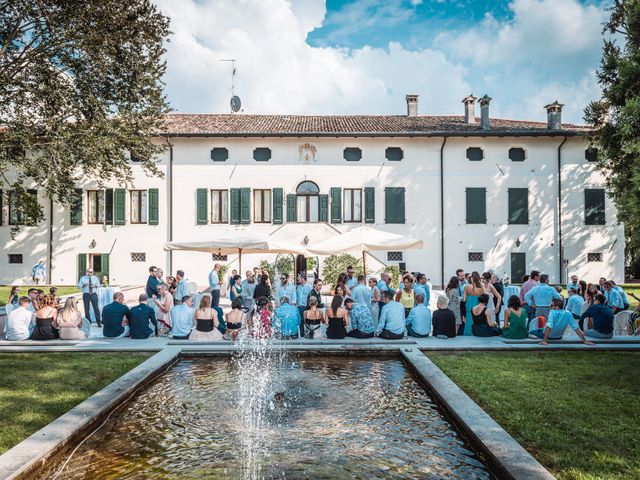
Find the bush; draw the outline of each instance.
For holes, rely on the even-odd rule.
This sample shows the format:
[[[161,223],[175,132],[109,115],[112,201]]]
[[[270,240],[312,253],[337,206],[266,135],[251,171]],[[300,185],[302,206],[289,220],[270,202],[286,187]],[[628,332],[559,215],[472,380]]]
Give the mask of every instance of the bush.
[[[280,256],[274,266],[275,271],[279,273],[284,273],[293,274],[294,270],[294,265],[293,258],[288,255],[284,256]]]
[[[314,257],[306,257],[306,268],[307,272],[311,272],[315,271],[317,263],[316,258]]]
[[[260,267],[262,270],[267,272],[270,278],[273,281],[275,277],[275,264],[269,262],[263,259],[260,263]]]
[[[397,289],[399,285],[400,275],[400,271],[399,266],[395,265],[391,265],[386,267],[384,271],[390,275],[391,276],[390,285],[392,288]]]
[[[324,260],[322,271],[322,275],[324,283],[334,285],[339,274],[346,271],[349,265],[353,266],[357,274],[362,271],[362,261],[349,254],[340,254],[336,255],[331,255]]]

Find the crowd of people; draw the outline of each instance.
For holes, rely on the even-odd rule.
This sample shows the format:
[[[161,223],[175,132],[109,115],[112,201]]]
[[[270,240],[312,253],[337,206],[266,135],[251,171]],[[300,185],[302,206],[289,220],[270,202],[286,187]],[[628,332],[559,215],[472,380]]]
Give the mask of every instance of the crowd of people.
[[[201,341],[236,340],[242,332],[256,338],[309,339],[380,338],[392,340],[429,337],[450,338],[459,335],[482,337],[501,336],[507,339],[539,338],[542,344],[561,339],[568,327],[573,329],[584,343],[591,344],[590,339],[607,339],[613,336],[614,315],[630,308],[626,292],[612,281],[603,278],[596,284],[588,284],[574,275],[566,287],[567,299],[561,295],[562,288],[550,286],[548,276],[537,271],[525,276],[518,294],[505,299],[505,285],[491,272],[466,274],[461,268],[451,278],[442,295],[437,295],[433,312],[430,308],[432,288],[425,274],[417,272],[403,272],[395,289],[388,273],[382,273],[379,278],[356,275],[351,265],[335,279],[330,292],[323,292],[325,282],[317,277],[310,284],[304,274],[293,280],[286,272],[271,280],[267,271],[257,268],[247,271],[243,279],[234,269],[226,280],[221,274],[221,265],[216,262],[208,277],[208,294],[191,293],[183,270],[178,270],[175,277],[165,277],[161,268],[151,266],[144,292],[139,295],[137,306],[128,308],[123,292],[114,293],[113,302],[99,310],[97,290],[101,283],[89,267],[76,286],[81,290],[85,315],[79,312],[76,298],[70,296],[61,306],[54,286],[48,294],[33,287],[24,298],[19,295],[19,287],[13,287],[9,300],[13,307],[7,320],[6,339],[13,340],[83,339],[90,335],[90,308],[105,337],[143,339],[155,336],[170,336],[175,339]],[[220,296],[223,285],[230,296],[231,310],[225,314],[220,306]],[[640,305],[630,316],[632,330],[640,331]]]

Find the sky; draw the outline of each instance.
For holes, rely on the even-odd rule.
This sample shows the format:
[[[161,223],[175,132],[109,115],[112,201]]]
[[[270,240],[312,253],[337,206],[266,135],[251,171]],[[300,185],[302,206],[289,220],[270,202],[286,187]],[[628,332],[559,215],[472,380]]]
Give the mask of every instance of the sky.
[[[564,104],[563,121],[583,124],[583,107],[600,96],[596,75],[602,48],[602,28],[609,0],[210,0],[154,0],[171,20],[172,35],[167,46],[166,94],[173,110],[185,113],[228,113],[231,94],[231,64],[221,59],[236,59],[235,94],[241,98],[244,113],[333,114],[406,114],[405,94],[418,94],[420,114],[463,114],[462,98],[470,94],[493,97],[490,113],[495,118],[547,121],[543,106],[556,100]]]

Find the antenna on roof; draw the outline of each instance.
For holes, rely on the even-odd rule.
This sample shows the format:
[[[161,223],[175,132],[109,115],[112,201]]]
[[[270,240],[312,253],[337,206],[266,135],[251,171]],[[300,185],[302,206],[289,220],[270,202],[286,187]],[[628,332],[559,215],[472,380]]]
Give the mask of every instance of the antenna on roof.
[[[237,73],[236,64],[237,59],[220,59],[220,61],[225,62],[231,62],[232,66],[231,79],[231,98],[230,103],[231,113],[237,113],[241,108],[241,101],[239,97],[235,95],[235,78]]]

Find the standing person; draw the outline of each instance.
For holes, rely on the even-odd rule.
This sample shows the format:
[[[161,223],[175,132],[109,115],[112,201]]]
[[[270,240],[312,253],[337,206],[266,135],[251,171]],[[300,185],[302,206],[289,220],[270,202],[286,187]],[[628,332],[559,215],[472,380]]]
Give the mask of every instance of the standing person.
[[[280,303],[280,299],[285,297],[289,300],[289,304],[294,306],[297,304],[296,293],[296,288],[290,280],[289,273],[282,273],[280,279],[280,284],[276,288],[276,292],[275,299],[278,306]]]
[[[431,334],[432,320],[431,312],[425,305],[425,301],[423,293],[415,294],[415,306],[411,309],[406,321],[406,329],[408,335],[417,338],[422,338],[427,337]]]
[[[102,327],[101,318],[98,301],[97,290],[99,288],[100,284],[98,277],[94,275],[94,272],[92,268],[88,268],[85,275],[81,277],[76,287],[82,291],[82,297],[85,315],[86,319],[90,321],[90,303],[93,308],[96,322],[98,327]]]
[[[177,288],[177,281],[175,277],[171,276],[167,276],[166,278],[166,282],[168,286],[168,290],[174,298],[174,303],[176,298],[175,296]]]
[[[527,326],[528,322],[528,317],[526,312],[522,307],[519,297],[513,294],[508,300],[507,307],[504,318],[504,327],[502,333],[502,337],[509,339],[523,339],[528,338],[528,330]]]
[[[296,289],[297,307],[300,313],[301,318],[304,319],[304,312],[307,308],[308,303],[309,295],[313,287],[307,282],[306,274],[301,274],[299,278],[299,283]],[[303,337],[305,336],[304,323],[305,322],[301,322],[300,327],[300,336]]]
[[[323,311],[318,308],[318,299],[314,296],[310,296],[308,299],[308,305],[307,310],[304,311],[303,316],[303,320],[305,331],[305,337],[312,339],[316,338],[318,339],[322,338],[322,332],[321,327],[324,322],[325,324],[325,317]]]
[[[346,278],[344,282],[349,290],[352,290],[358,285],[359,281],[356,277],[355,275],[355,271],[353,266],[349,265],[347,268],[346,274]]]
[[[458,279],[459,286],[458,287],[458,292],[460,300],[460,314],[461,320],[464,324],[467,310],[466,309],[466,304],[464,300],[464,290],[467,285],[467,278],[463,269],[456,269],[456,275]],[[464,332],[459,331],[458,335],[462,335]]]
[[[65,340],[76,340],[83,339],[88,337],[88,331],[83,329],[83,319],[82,315],[77,308],[77,300],[73,297],[67,298],[64,306],[58,315],[57,324],[59,331],[59,338]]]
[[[289,298],[285,296],[281,298],[280,305],[276,308],[274,312],[272,324],[276,333],[279,338],[284,340],[295,339],[299,338],[299,332],[301,323],[301,318],[300,313],[296,306],[290,304]]]
[[[327,324],[326,337],[330,339],[343,339],[347,336],[346,328],[348,321],[348,311],[342,307],[344,300],[343,296],[338,295],[334,295],[330,308],[327,309],[327,314],[326,318]]]
[[[579,279],[577,275],[571,275],[570,280],[567,284],[566,288],[567,292],[573,288],[578,294],[580,291],[580,286]]]
[[[131,339],[146,339],[153,335],[157,336],[158,326],[154,310],[148,306],[148,296],[144,293],[139,294],[139,303],[137,306],[130,308],[129,327],[129,331]]]
[[[343,291],[343,296],[347,296],[351,297],[351,290],[346,284],[346,283],[348,279],[347,275],[344,271],[343,273],[340,273],[334,285],[335,285],[334,290],[334,295],[338,295],[337,290],[339,286],[341,286]]]
[[[600,293],[604,294],[605,290],[605,284],[607,280],[605,277],[600,277],[599,280],[598,285],[598,289],[600,292]]]
[[[501,336],[502,331],[492,320],[488,310],[489,295],[483,292],[478,298],[478,304],[472,308],[470,312],[472,317],[473,323],[472,331],[473,336],[482,337]]]
[[[172,320],[172,328],[171,333],[174,340],[188,340],[191,334],[194,322],[194,312],[192,296],[186,296],[181,299],[180,304],[172,308],[170,313]]]
[[[350,330],[347,334],[349,337],[362,339],[367,338],[373,338],[375,329],[371,315],[370,307],[371,306],[356,302],[352,299],[349,298],[344,301],[346,310],[348,311],[349,318]]]
[[[491,274],[491,278],[490,281],[496,291],[499,295],[499,301],[496,302],[496,314],[499,316],[502,306],[504,298],[504,285],[502,280],[495,274]]]
[[[489,297],[489,301],[487,307],[493,324],[499,324],[499,313],[500,311],[498,305],[502,303],[502,298],[498,291],[495,288],[491,281],[492,277],[491,273],[487,272],[482,274],[482,283],[484,291]]]
[[[176,273],[176,283],[177,281],[175,292],[173,295],[174,300],[174,304],[179,304],[184,296],[189,296],[190,294],[189,287],[187,283],[185,278],[185,274],[183,270],[178,270]]]
[[[256,302],[261,298],[266,298],[269,302],[271,298],[271,289],[269,280],[269,276],[267,272],[265,272],[261,275],[259,283],[256,287],[254,291],[254,295],[253,296]]]
[[[535,313],[535,309],[528,302],[525,298],[525,295],[534,287],[538,286],[538,282],[540,278],[540,272],[536,270],[532,270],[530,275],[528,279],[524,281],[522,285],[519,293],[519,297],[523,308],[527,313],[529,322],[533,319]]]
[[[586,311],[580,316],[579,323],[582,329],[584,319],[588,317],[592,319],[592,323],[591,328],[585,330],[585,336],[600,339],[611,339],[613,336],[613,329],[614,315],[611,309],[605,305],[606,300],[603,294],[598,294],[595,298],[595,303],[586,309]]]
[[[219,273],[221,269],[221,265],[215,262],[214,267],[210,273],[208,278],[211,295],[211,303],[212,307],[216,308],[219,306],[220,294],[220,287],[222,283],[219,277]]]
[[[581,297],[586,298],[587,284],[584,280],[580,280],[579,283],[579,290],[578,292]]]
[[[447,297],[441,294],[437,299],[437,308],[432,317],[433,331],[433,337],[448,338],[456,337],[458,328],[455,315],[456,311],[454,308],[459,312],[459,307],[449,308],[449,302]],[[456,276],[451,278],[458,280]],[[457,299],[457,290],[455,291]]]
[[[236,276],[238,275],[238,271],[235,269],[233,269],[230,276],[229,275],[228,282],[229,298],[232,302],[236,297],[236,293],[233,288],[235,286],[236,282]]]
[[[242,302],[243,306],[250,311],[253,310],[255,304],[254,299],[254,292],[256,287],[256,283],[255,278],[253,271],[249,270],[246,273],[246,279],[241,282],[242,291],[240,295]]]
[[[585,301],[583,297],[577,294],[577,292],[573,286],[568,291],[568,297],[565,309],[571,313],[575,320],[578,320],[582,311]]]
[[[460,303],[461,305],[461,299],[459,285],[459,276],[452,276],[450,279],[448,284],[445,289],[445,294],[447,298],[447,308],[454,313],[455,325],[457,335],[464,335],[464,325],[462,321]],[[449,338],[451,335],[447,335]]]
[[[243,302],[241,298],[235,298],[231,305],[231,311],[226,314],[226,325],[227,329],[226,336],[229,340],[233,341],[237,340],[237,336],[242,328],[245,321],[245,313],[243,310]],[[254,276],[252,272],[248,270],[247,275],[247,279]]]
[[[464,330],[464,335],[469,336],[473,335],[473,322],[472,309],[478,305],[479,297],[480,295],[484,294],[484,289],[481,280],[480,274],[476,271],[471,273],[470,282],[464,288],[462,301],[465,303],[466,310]]]
[[[624,303],[619,291],[615,289],[612,281],[606,281],[604,285],[604,295],[606,302],[607,306],[612,310],[614,314],[618,313],[624,309]]]
[[[18,286],[13,286],[11,289],[7,304],[14,306],[12,307],[17,307],[19,303],[19,291],[20,291]]]
[[[383,293],[388,290],[393,291],[390,284],[391,279],[388,273],[384,272],[380,275],[380,279],[377,283],[377,287],[380,293],[379,310],[379,316],[382,312],[382,310],[386,303],[383,300]]]
[[[120,338],[128,336],[129,330],[130,310],[124,303],[124,296],[122,292],[117,292],[113,294],[113,302],[105,306],[102,312],[103,334],[105,338]]]
[[[393,292],[387,290],[382,294],[385,305],[380,314],[380,318],[376,332],[378,337],[391,340],[396,340],[404,338],[405,328],[405,313],[403,304],[395,301]]]
[[[374,325],[374,329],[377,329],[378,322],[379,316],[379,304],[381,300],[381,296],[380,291],[377,286],[377,281],[375,277],[371,277],[369,280],[369,286],[371,298],[370,309],[372,318]]]
[[[29,339],[31,336],[33,324],[32,325],[33,313],[27,308],[30,304],[30,301],[28,297],[24,296],[19,298],[18,307],[12,310],[7,317],[6,328],[6,340],[16,341]]]
[[[406,274],[402,280],[403,284],[403,288],[396,293],[395,297],[395,301],[401,303],[405,309],[405,318],[407,318],[411,310],[415,305],[415,293],[413,289],[414,277],[410,274]]]
[[[231,288],[234,298],[238,298],[242,299],[242,285],[241,276],[237,274],[234,277],[234,283],[232,287]]]
[[[548,318],[551,307],[551,302],[554,298],[562,300],[561,295],[552,287],[548,285],[549,276],[545,274],[541,274],[539,277],[540,283],[529,290],[524,297],[526,302],[533,308],[535,308],[535,317],[543,317]]]
[[[424,303],[427,308],[430,304],[430,299],[431,287],[427,282],[427,278],[425,274],[419,273],[415,276],[415,281],[413,285],[414,292],[416,295],[421,293],[424,297]]]
[[[149,272],[149,276],[146,283],[145,292],[150,300],[158,297],[158,291],[157,287],[159,283],[157,276],[157,267],[151,265],[148,270]]]
[[[217,311],[211,307],[211,300],[209,296],[203,295],[197,310],[195,310],[193,318],[193,330],[189,336],[189,340],[194,341],[220,341],[224,339],[219,329],[219,320]],[[232,305],[236,299],[235,297]]]
[[[36,285],[45,284],[46,274],[45,260],[41,258],[38,263],[32,268],[31,274],[33,283]]]
[[[28,311],[29,310],[33,313],[34,313],[39,309],[38,290],[34,288],[30,288],[28,291],[28,298],[30,299],[30,303],[28,307]]]
[[[308,302],[312,299],[310,298],[315,298],[317,302],[317,308],[321,309],[325,308],[322,298],[321,290],[323,286],[323,282],[320,278],[316,278],[313,283],[313,288],[309,294]]]
[[[544,346],[548,345],[548,340],[561,340],[568,326],[573,329],[584,344],[591,345],[595,345],[591,342],[587,341],[582,331],[570,313],[563,309],[563,301],[560,299],[553,299],[552,306],[545,328],[540,328],[530,331],[531,336],[542,338],[540,344]]]
[[[371,301],[371,293],[366,283],[366,279],[364,275],[358,275],[357,280],[357,285],[352,288],[351,297],[355,302],[364,305],[370,309]]]
[[[166,283],[162,283],[158,285],[159,299],[154,299],[158,311],[157,316],[159,327],[158,336],[167,336],[172,328],[171,315],[171,311],[174,306],[173,297],[168,291],[168,287]]]

